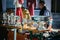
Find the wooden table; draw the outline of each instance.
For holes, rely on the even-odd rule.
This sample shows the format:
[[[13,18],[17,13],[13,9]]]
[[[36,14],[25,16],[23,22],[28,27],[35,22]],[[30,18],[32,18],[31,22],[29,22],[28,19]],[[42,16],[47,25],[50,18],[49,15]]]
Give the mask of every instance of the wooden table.
[[[46,31],[50,31],[48,29],[46,30],[39,30],[28,28],[23,28],[24,30],[28,30],[30,33],[30,40],[32,40],[33,36],[33,34],[39,33],[39,40],[42,40],[43,36],[43,34],[42,33]]]
[[[6,25],[0,25],[7,28],[8,29],[14,29],[14,40],[16,40],[16,37],[17,29],[21,29],[21,27],[12,26]],[[39,33],[44,32],[49,30],[40,30],[40,31],[35,29],[27,28],[23,28],[23,30],[27,30],[32,32],[35,33]]]
[[[48,29],[44,30],[40,30],[28,28],[23,28],[23,30],[33,31],[31,32],[35,33],[39,33],[37,32],[41,33],[40,32],[50,31]]]

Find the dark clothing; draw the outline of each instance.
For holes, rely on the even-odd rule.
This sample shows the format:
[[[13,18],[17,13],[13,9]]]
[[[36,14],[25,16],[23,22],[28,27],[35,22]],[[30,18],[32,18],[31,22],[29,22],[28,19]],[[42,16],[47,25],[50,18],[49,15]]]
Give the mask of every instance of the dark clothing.
[[[0,40],[5,40],[3,39],[7,40],[8,36],[8,32],[6,28],[5,27],[1,27],[0,25]]]
[[[44,15],[44,13],[46,9],[45,5],[42,10],[41,8],[40,14],[38,15]]]

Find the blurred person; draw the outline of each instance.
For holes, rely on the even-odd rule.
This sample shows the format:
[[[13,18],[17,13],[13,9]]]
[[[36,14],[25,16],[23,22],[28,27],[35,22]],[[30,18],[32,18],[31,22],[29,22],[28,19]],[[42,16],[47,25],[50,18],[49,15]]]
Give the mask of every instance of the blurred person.
[[[27,21],[31,20],[31,17],[29,12],[28,9],[27,9],[22,6],[21,9],[22,7],[22,13],[23,17],[22,20],[22,24],[23,28],[29,27],[26,25],[29,23]],[[22,30],[22,32],[19,32],[24,34],[26,31],[27,33],[27,30]]]
[[[3,19],[7,19],[7,15],[10,15],[14,13],[14,11],[12,9],[8,8],[4,14],[3,12]]]
[[[2,27],[6,25],[4,24],[2,24],[4,25],[0,27],[0,40],[8,40],[8,32],[6,27]],[[6,20],[7,22],[7,15],[11,15],[13,12],[13,10],[11,9],[7,9],[5,13],[3,13],[3,20]],[[5,23],[6,23],[6,22],[5,21]]]
[[[46,8],[45,3],[44,1],[40,1],[39,4],[40,11],[39,16],[45,16],[49,17],[49,22],[47,24],[46,21],[44,25],[46,25],[44,27],[50,31],[48,32],[43,33],[44,38],[42,39],[44,40],[46,40],[44,39],[50,36],[49,32],[52,32],[51,28],[52,30],[52,24],[53,20],[52,15],[48,9]],[[48,27],[45,27],[46,26]]]
[[[53,20],[52,15],[48,9],[46,8],[45,3],[44,1],[40,1],[39,4],[40,11],[39,16],[49,16],[49,24],[48,29],[51,31],[50,29],[52,28],[52,22]]]
[[[31,20],[31,17],[29,12],[27,8],[26,10],[23,6],[22,8],[23,18],[23,24],[29,22],[27,21]]]
[[[7,19],[8,21],[10,18],[8,20],[8,16],[14,15],[14,11],[12,9],[8,8],[4,14],[3,12],[3,17],[4,23],[8,23]]]
[[[24,0],[14,0],[15,10],[16,15],[19,16],[20,16],[20,22],[22,23],[23,14],[22,11],[22,5],[24,2]]]
[[[43,34],[45,37],[49,37],[50,36],[53,39],[54,38],[55,39],[60,37],[57,36],[58,34],[60,35],[60,34],[58,33],[59,31],[58,29],[54,29],[52,28],[53,18],[52,18],[52,15],[49,10],[46,8],[45,3],[44,1],[41,1],[39,2],[40,13],[39,13],[39,16],[49,16],[49,23],[46,22],[46,21],[44,25],[45,25],[45,28],[49,30],[49,33],[45,33]],[[57,37],[55,38],[55,37]],[[54,37],[55,36],[55,37]],[[53,37],[53,38],[52,37]],[[58,39],[57,40],[58,40]]]
[[[34,9],[36,6],[36,0],[27,0],[27,6],[30,13],[30,16],[34,16]]]
[[[31,19],[30,12],[29,13],[28,9],[26,9],[23,7],[22,6],[23,18],[27,19]]]

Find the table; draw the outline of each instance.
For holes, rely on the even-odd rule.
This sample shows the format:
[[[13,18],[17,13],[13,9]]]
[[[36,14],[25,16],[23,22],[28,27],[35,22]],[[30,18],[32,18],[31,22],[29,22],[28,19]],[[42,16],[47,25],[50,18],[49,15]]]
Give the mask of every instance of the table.
[[[17,29],[22,29],[19,27],[14,26],[4,25],[0,25],[7,28],[8,29],[14,29],[14,40],[16,40],[16,37]],[[49,31],[47,30],[40,30],[40,31],[35,29],[27,28],[23,28],[23,30],[27,30],[30,31],[31,34],[32,32],[35,33],[40,32],[40,33],[45,31]]]
[[[29,30],[30,33],[30,40],[32,40],[32,39],[35,36],[35,37],[37,36],[37,37],[39,37],[39,40],[42,40],[42,37],[43,37],[43,32],[45,32],[45,31],[49,31],[47,28],[46,30],[36,30],[36,29],[31,29],[31,28],[23,28],[24,30]],[[37,35],[35,33],[40,33]],[[35,35],[33,35],[34,33]],[[36,35],[36,36],[35,35]]]

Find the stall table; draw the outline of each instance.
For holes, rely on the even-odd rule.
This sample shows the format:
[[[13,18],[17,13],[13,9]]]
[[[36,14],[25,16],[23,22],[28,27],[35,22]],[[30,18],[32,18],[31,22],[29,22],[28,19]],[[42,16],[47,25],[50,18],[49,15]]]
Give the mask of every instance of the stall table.
[[[48,29],[44,30],[40,30],[40,31],[35,29],[27,28],[23,28],[23,30],[28,30],[30,33],[30,39],[32,40],[32,34],[35,33],[40,33],[41,34],[40,37],[42,34],[41,33],[47,31],[48,31]],[[14,40],[16,40],[16,37],[17,29],[22,29],[19,27],[6,25],[0,25],[7,28],[8,29],[14,29]]]
[[[30,40],[32,40],[34,36],[35,37],[39,37],[39,40],[42,40],[43,36],[43,32],[48,31],[50,31],[48,29],[44,30],[40,30],[40,31],[36,29],[26,28],[22,28],[25,30],[29,30],[30,34]],[[39,33],[37,36],[36,33]],[[34,34],[34,35],[33,36],[33,34]]]

